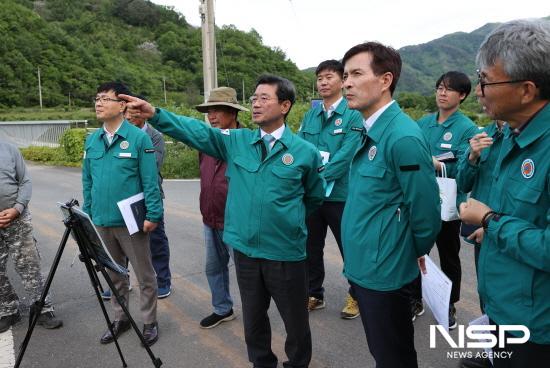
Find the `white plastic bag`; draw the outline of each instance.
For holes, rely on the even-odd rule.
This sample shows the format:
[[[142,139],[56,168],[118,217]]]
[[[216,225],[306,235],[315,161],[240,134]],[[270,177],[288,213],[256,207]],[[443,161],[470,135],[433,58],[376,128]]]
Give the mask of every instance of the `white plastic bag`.
[[[436,177],[438,185],[440,190],[441,210],[441,219],[444,221],[451,221],[459,219],[458,211],[456,206],[457,192],[457,188],[456,179],[448,178],[445,164],[441,162],[441,177]]]

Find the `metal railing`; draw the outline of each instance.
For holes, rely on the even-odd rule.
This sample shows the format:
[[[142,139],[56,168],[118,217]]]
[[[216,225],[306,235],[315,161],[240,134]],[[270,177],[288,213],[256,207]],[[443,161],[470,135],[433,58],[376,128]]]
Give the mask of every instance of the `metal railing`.
[[[8,121],[0,122],[0,138],[9,142],[21,148],[31,146],[37,146],[58,147],[60,138],[63,133],[73,125],[83,124],[86,128],[87,120],[52,120],[50,121]]]

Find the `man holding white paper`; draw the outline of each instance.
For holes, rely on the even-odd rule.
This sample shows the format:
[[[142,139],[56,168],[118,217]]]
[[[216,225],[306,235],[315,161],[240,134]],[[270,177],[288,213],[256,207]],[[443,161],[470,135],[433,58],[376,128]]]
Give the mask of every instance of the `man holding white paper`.
[[[118,94],[129,94],[128,88],[119,82],[111,82],[100,85],[94,100],[97,119],[105,124],[86,139],[82,173],[84,205],[83,209],[91,217],[114,260],[121,265],[126,264],[126,257],[132,265],[140,286],[140,307],[144,325],[143,333],[146,344],[151,345],[158,340],[158,328],[156,318],[157,296],[157,282],[151,259],[149,244],[149,233],[155,229],[163,214],[162,204],[158,181],[154,147],[148,135],[124,119],[127,102],[118,98]],[[142,192],[144,194],[146,213],[142,231],[130,235],[119,209],[116,203]],[[113,298],[114,320],[112,324],[114,335],[119,335],[131,327],[117,298]],[[123,302],[128,306],[128,277],[109,271],[109,275]],[[114,341],[113,335],[108,329],[101,338],[101,343],[106,344]]]
[[[459,111],[460,104],[465,101],[471,90],[471,82],[466,74],[456,71],[449,71],[440,76],[435,84],[435,95],[438,112],[422,117],[418,122],[428,144],[436,173],[444,178],[439,180],[440,192],[446,193],[446,197],[442,198],[442,215],[441,230],[437,236],[436,243],[439,254],[441,269],[449,278],[452,282],[452,290],[450,298],[449,317],[449,329],[457,328],[456,311],[454,306],[460,299],[460,291],[462,271],[459,254],[461,245],[459,236],[461,223],[455,210],[455,205],[467,199],[465,193],[456,193],[456,183],[452,180],[456,177],[457,157],[467,149],[469,140],[478,132],[477,126],[465,115]],[[413,320],[424,313],[420,292],[421,288],[421,281],[419,277],[412,289],[411,308]]]
[[[340,233],[341,221],[347,194],[349,167],[353,156],[359,144],[363,128],[362,123],[363,119],[359,112],[349,109],[347,102],[342,96],[343,78],[344,69],[341,63],[335,60],[327,60],[320,63],[316,70],[317,88],[322,99],[322,103],[309,110],[304,117],[298,135],[315,146],[320,151],[325,169],[322,173],[327,183],[325,190],[325,202],[307,218],[306,222],[308,231],[307,246],[307,259],[309,287],[308,311],[325,308],[323,283],[325,275],[323,256],[327,228],[330,227],[338,245],[341,254],[343,254]],[[359,310],[351,286],[340,316],[345,319],[352,319],[359,316]]]

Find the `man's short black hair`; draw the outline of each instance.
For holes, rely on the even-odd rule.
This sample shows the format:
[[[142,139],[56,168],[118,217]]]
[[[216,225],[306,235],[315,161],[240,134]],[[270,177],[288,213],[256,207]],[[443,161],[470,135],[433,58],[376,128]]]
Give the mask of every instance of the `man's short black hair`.
[[[342,62],[344,66],[349,59],[358,54],[363,52],[370,53],[372,57],[372,61],[370,66],[375,75],[379,76],[388,72],[392,74],[393,76],[392,84],[390,86],[390,93],[393,94],[400,76],[402,65],[402,61],[399,52],[393,48],[377,42],[368,42],[366,43],[358,44],[347,51],[344,56]]]
[[[124,83],[116,81],[111,81],[102,84],[98,87],[96,93],[114,91],[115,95],[117,96],[120,94],[132,95],[131,91],[130,90]]]
[[[330,60],[326,60],[320,63],[316,69],[315,73],[317,77],[321,72],[326,71],[330,71],[335,72],[341,77],[339,78],[343,78],[344,68],[343,64],[336,60],[332,59]]]
[[[265,84],[274,85],[277,87],[276,94],[279,101],[283,101],[287,100],[294,104],[296,97],[295,87],[291,81],[285,78],[274,75],[264,74],[258,78],[256,85],[256,89],[259,85]]]
[[[471,91],[471,82],[466,74],[458,71],[450,71],[440,76],[435,85],[436,90],[441,84],[446,88],[450,88],[460,93],[460,94],[464,93],[465,97],[459,102],[461,103],[467,98]]]
[[[265,74],[258,78],[255,88],[256,88],[260,85],[265,84],[276,86],[276,94],[280,103],[287,100],[291,102],[291,106],[285,115],[285,119],[290,111],[296,99],[296,93],[295,88],[292,82],[285,78],[273,75]]]

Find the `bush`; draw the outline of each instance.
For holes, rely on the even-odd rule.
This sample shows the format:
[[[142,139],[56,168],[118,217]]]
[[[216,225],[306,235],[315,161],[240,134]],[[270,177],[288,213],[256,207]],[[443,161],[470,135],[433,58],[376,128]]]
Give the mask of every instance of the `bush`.
[[[72,162],[79,162],[82,160],[86,135],[87,134],[86,129],[80,128],[74,129],[67,129],[63,134],[60,139],[60,143],[65,153],[65,160]]]
[[[30,147],[21,149],[21,152],[24,158],[24,159],[41,163],[46,165],[79,167],[81,165],[81,161],[75,162],[67,161],[65,152],[62,147],[42,147],[32,146]]]
[[[63,151],[59,148],[45,147],[40,147],[33,146],[26,148],[22,148],[21,151],[25,159],[28,160],[40,162],[47,162],[58,161],[62,160],[64,155]]]
[[[161,171],[163,178],[169,179],[170,178],[199,178],[198,152],[181,143],[177,142],[175,143],[167,143],[166,145],[165,160]]]

